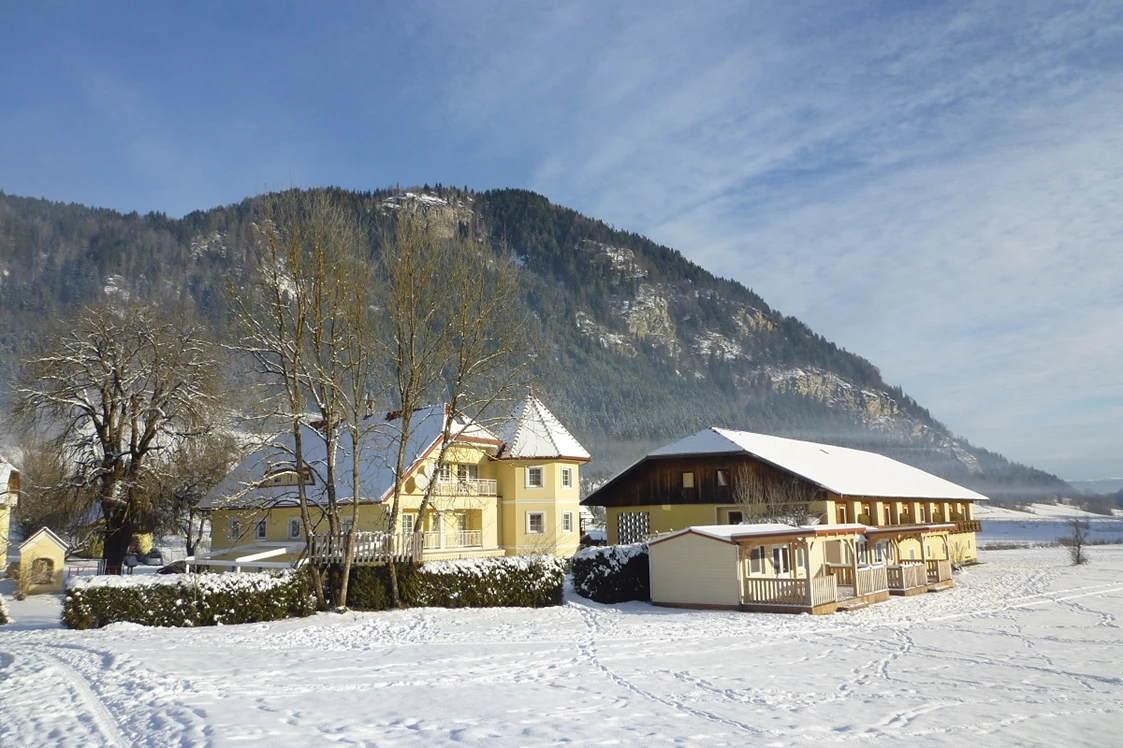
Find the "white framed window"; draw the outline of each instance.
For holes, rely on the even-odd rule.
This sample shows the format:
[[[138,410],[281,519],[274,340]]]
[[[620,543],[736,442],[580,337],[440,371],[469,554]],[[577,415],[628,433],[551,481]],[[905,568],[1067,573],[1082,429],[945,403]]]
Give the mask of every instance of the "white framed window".
[[[796,552],[796,568],[802,569],[806,567],[806,555],[805,551],[803,547],[797,547]]]
[[[563,532],[572,533],[574,530],[573,512],[563,512],[562,517],[562,522]]]
[[[348,517],[341,520],[341,532],[344,536],[351,532],[353,525],[353,519]]]
[[[759,574],[763,573],[764,554],[765,555],[763,546],[754,546],[751,552],[750,561],[750,573]]]
[[[438,479],[446,481],[451,480],[452,476],[452,463],[441,463],[438,470]]]
[[[563,467],[561,470],[561,484],[563,488],[571,488],[573,485],[572,468],[568,467]]]
[[[545,534],[545,513],[541,512],[527,512],[526,517],[526,530],[527,534]]]
[[[529,488],[540,488],[544,487],[544,468],[540,466],[536,466],[534,467],[528,467],[526,473],[526,486]]]
[[[300,517],[290,517],[288,523],[288,539],[299,539],[302,531],[302,522]]]
[[[479,464],[457,464],[457,477],[459,481],[474,480],[479,480]]]
[[[416,513],[401,513],[401,527],[400,532],[403,534],[412,534],[416,519]]]
[[[687,489],[694,488],[695,483],[694,480],[694,471],[682,472],[682,488]]]
[[[772,550],[773,562],[774,571],[776,575],[787,574],[790,570],[789,548],[780,546],[774,546]]]
[[[255,522],[255,539],[260,540],[265,540],[267,536],[267,525],[266,520],[262,519]]]
[[[240,539],[242,530],[241,520],[237,518],[230,518],[228,528],[228,538],[234,540]]]

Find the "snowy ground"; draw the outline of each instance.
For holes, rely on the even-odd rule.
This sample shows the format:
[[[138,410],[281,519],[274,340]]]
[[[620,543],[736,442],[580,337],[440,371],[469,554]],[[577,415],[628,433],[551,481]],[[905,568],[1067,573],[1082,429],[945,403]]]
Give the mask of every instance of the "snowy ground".
[[[1067,521],[1075,518],[1087,521],[1090,529],[1089,539],[1094,543],[1108,542],[1123,543],[1123,518],[1116,517],[1112,518],[1088,512],[1075,507],[1051,504],[1031,504],[1026,511],[1017,511],[994,506],[981,505],[976,507],[975,517],[982,521],[982,531],[978,536],[978,541],[984,549],[988,543],[1008,543],[1035,544],[1056,542],[1059,538],[1069,536],[1072,530]]]
[[[1123,726],[1123,546],[1092,548],[1093,564],[1077,569],[1067,566],[1063,548],[987,552],[983,564],[957,576],[956,590],[893,600],[862,611],[821,617],[666,610],[636,603],[605,607],[571,598],[562,608],[458,611],[428,609],[378,614],[320,615],[309,619],[198,630],[148,629],[123,623],[89,633],[58,629],[58,598],[7,599],[16,624],[0,628],[0,746],[267,746],[456,744],[498,746],[557,745],[784,745],[880,739],[913,745],[1117,745]]]

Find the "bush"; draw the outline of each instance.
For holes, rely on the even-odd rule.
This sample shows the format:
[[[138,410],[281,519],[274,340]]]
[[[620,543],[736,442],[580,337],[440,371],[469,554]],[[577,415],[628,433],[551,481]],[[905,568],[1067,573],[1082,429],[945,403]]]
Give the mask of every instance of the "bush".
[[[3,596],[0,596],[0,625],[5,625],[11,622],[6,605],[4,601]]]
[[[640,543],[630,545],[598,547],[581,550],[572,559],[572,569],[575,591],[582,596],[600,603],[615,603],[636,600],[646,601],[650,599],[649,558],[647,544]]]
[[[556,557],[540,555],[502,557],[428,562],[416,567],[406,564],[397,565],[400,597],[406,607],[543,607],[561,604],[566,562]],[[388,566],[353,568],[350,575],[348,599],[349,607],[360,610],[385,610],[391,608],[390,578]]]
[[[307,572],[285,571],[277,573],[176,574],[168,575],[78,577],[69,581],[64,600],[63,621],[67,627],[78,629],[98,628],[116,622],[130,622],[144,625],[178,627],[205,626],[269,621],[309,615],[316,610]]]

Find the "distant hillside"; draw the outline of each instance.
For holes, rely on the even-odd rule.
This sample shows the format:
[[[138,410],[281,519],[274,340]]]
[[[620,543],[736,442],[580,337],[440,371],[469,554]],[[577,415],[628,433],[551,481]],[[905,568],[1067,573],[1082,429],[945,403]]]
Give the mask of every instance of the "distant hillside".
[[[541,324],[540,387],[553,409],[593,451],[597,470],[614,471],[650,448],[707,426],[718,425],[873,449],[994,495],[1032,496],[1063,492],[1068,486],[1054,476],[1009,461],[955,436],[899,388],[885,383],[875,365],[827,341],[798,320],[780,313],[744,285],[712,275],[674,250],[555,205],[542,196],[522,190],[479,192],[438,187],[410,191],[335,192],[370,228],[375,253],[379,226],[393,220],[397,207],[406,202],[453,228],[473,220],[497,243],[506,242],[523,266],[527,303]],[[228,280],[242,278],[256,198],[174,219],[153,212],[144,216],[0,194],[0,375],[8,373],[44,330],[45,321],[65,315],[74,306],[106,294],[130,294],[165,302],[194,304],[220,334],[230,335],[232,320],[223,289]]]

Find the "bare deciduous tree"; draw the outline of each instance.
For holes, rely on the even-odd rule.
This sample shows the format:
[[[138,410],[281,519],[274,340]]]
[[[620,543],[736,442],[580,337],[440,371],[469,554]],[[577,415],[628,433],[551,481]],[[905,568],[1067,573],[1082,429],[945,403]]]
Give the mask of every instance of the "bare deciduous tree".
[[[326,191],[293,192],[271,195],[271,211],[256,225],[262,241],[254,263],[251,287],[234,294],[235,309],[243,329],[241,349],[251,355],[268,384],[277,392],[269,415],[286,423],[293,436],[291,451],[305,541],[310,544],[318,521],[327,518],[329,532],[335,537],[341,527],[335,474],[347,401],[345,397],[352,360],[348,358],[348,307],[357,286],[364,279],[354,277],[364,249],[354,216],[347,216]],[[303,425],[312,425],[325,443],[324,480],[326,503],[314,521],[303,476],[306,464]],[[309,564],[319,607],[327,607],[319,572],[315,564]],[[307,408],[315,408],[315,419],[308,418]]]
[[[516,391],[520,374],[526,372],[530,325],[520,298],[517,267],[508,253],[477,239],[469,226],[454,232],[442,232],[418,212],[401,211],[391,234],[383,238],[379,269],[379,293],[385,322],[380,355],[400,414],[396,428],[395,481],[389,516],[390,528],[397,527],[404,471],[408,468],[408,443],[417,425],[413,421],[414,411],[437,401],[448,403],[437,460],[439,466],[456,437],[456,416],[462,414],[476,421]],[[431,504],[437,481],[427,483],[412,531],[420,533],[426,510]],[[396,573],[391,565],[391,592],[396,605],[399,599]]]
[[[87,308],[24,365],[15,414],[26,432],[44,434],[71,469],[65,486],[76,490],[91,489],[105,522],[104,556],[108,573],[118,573],[136,528],[150,519],[154,511],[144,487],[152,471],[161,470],[161,453],[170,453],[209,430],[215,398],[216,363],[199,325],[163,314],[153,306],[141,303],[106,304]]]
[[[1087,520],[1076,518],[1072,518],[1067,523],[1070,529],[1070,534],[1061,541],[1068,548],[1073,566],[1087,563],[1088,559],[1086,551],[1091,527]]]
[[[742,507],[746,517],[764,523],[776,523],[797,526],[806,524],[811,516],[810,504],[819,498],[818,492],[814,487],[795,477],[760,465],[741,463],[734,472],[732,489],[735,501]]]

